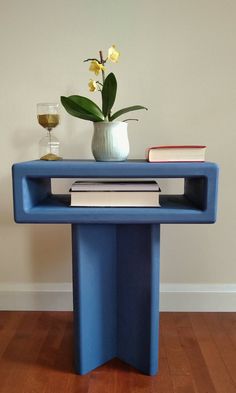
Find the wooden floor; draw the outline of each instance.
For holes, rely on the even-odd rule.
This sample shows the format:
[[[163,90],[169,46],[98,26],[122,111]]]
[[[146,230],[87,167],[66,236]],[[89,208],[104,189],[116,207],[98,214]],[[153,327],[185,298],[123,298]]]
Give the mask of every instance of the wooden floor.
[[[236,393],[236,313],[161,313],[160,330],[159,373],[157,377],[149,377],[141,374],[134,369],[116,359],[84,376],[75,375],[73,369],[73,336],[72,313],[68,312],[0,312],[0,393],[69,393],[131,393]]]

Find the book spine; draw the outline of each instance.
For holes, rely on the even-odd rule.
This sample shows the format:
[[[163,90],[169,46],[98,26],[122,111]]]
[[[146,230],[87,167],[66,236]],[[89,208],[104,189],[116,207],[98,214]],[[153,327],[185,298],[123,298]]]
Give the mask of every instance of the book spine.
[[[148,160],[149,162],[154,163],[179,163],[183,162],[190,163],[199,162],[197,163],[205,162],[205,160],[186,160],[182,159],[184,160]]]

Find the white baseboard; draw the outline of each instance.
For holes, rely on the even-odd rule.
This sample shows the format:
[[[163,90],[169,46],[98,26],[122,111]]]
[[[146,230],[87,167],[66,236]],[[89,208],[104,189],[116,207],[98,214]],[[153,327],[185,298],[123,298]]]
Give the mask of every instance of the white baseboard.
[[[161,283],[160,311],[209,311],[236,312],[236,284],[181,284]],[[51,311],[68,311],[72,310],[72,287],[71,283],[38,283],[32,284],[24,283],[20,284],[12,283],[2,283],[0,286],[0,310]]]
[[[209,312],[213,311],[232,312],[236,312],[236,284],[185,284],[177,283],[179,284],[161,283],[160,310],[163,311],[177,311],[196,312],[205,311]]]
[[[69,311],[73,309],[72,302],[72,285],[69,283],[36,283],[32,284],[26,283],[19,284],[9,283],[0,284],[0,310],[7,310],[12,311],[16,310],[29,311]]]

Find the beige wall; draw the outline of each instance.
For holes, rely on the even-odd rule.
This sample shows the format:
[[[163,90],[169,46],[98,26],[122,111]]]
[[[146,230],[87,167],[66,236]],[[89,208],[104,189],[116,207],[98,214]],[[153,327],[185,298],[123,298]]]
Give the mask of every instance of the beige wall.
[[[66,225],[17,225],[13,222],[12,211],[11,165],[15,162],[37,159],[37,143],[43,133],[36,121],[35,107],[37,102],[59,100],[60,95],[79,94],[87,96],[88,68],[83,59],[93,55],[101,48],[106,49],[114,42],[122,53],[119,64],[111,67],[118,79],[117,108],[136,103],[148,106],[149,112],[139,113],[140,123],[130,123],[129,130],[131,149],[130,158],[143,158],[146,146],[158,144],[204,144],[208,146],[207,159],[219,163],[221,169],[219,199],[219,217],[216,225],[162,225],[162,256],[161,281],[167,283],[236,283],[235,237],[236,229],[235,205],[236,93],[236,1],[228,0],[101,0],[97,2],[90,0],[12,0],[6,1],[0,0],[0,116],[1,122],[0,143],[0,251],[0,283],[70,282],[71,276],[70,227]],[[61,123],[56,132],[63,145],[63,156],[67,158],[91,158],[90,146],[92,127],[91,123],[70,117],[62,111]]]

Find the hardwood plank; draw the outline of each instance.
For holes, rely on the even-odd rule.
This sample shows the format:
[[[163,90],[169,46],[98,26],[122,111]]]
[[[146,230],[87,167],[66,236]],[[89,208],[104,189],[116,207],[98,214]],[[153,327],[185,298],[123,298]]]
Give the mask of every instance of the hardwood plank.
[[[196,387],[196,386],[193,381],[192,376],[188,376],[184,375],[183,376],[179,375],[173,375],[172,378],[174,389],[174,393],[197,393],[199,392]]]
[[[233,343],[227,334],[222,323],[222,319],[224,319],[223,314],[213,313],[204,313],[204,319],[206,326],[210,333],[215,345],[218,350],[218,357],[220,357],[222,365],[220,377],[224,370],[229,373],[231,383],[233,387],[231,389],[235,389],[231,391],[236,393],[236,349]],[[228,389],[224,388],[227,393],[231,393],[228,381],[227,385]],[[226,385],[226,381],[229,379],[225,377],[221,383]],[[224,392],[223,387],[221,392]]]
[[[225,313],[226,312],[222,313],[217,313],[221,319],[221,325],[231,341],[231,343],[236,350],[236,313],[229,312]]]
[[[21,366],[19,359],[22,352],[24,355],[24,349],[26,348],[29,341],[29,334],[26,340],[23,335],[27,330],[25,326],[25,319],[26,315],[23,311],[21,321],[17,328],[15,329],[11,339],[8,343],[1,357],[0,362],[0,379],[1,383],[0,386],[0,392],[6,392],[10,390],[7,390],[8,381],[11,377],[12,374],[12,379],[14,379],[14,375]],[[34,319],[32,314],[31,322],[30,320],[29,323],[30,326],[34,324]],[[4,338],[1,334],[1,345]],[[38,318],[38,314],[35,313],[34,315]],[[16,314],[13,315],[16,317]],[[27,336],[27,333],[24,334]]]
[[[174,319],[174,323],[177,329],[180,328],[191,328],[191,322],[189,318],[189,313],[185,312],[172,312],[170,313],[173,319]]]
[[[44,392],[46,393],[69,392],[71,374],[72,376],[74,373],[73,360],[74,362],[73,343],[73,327],[72,314],[67,313],[69,314],[65,321],[65,328],[63,336],[57,352],[53,366],[51,370],[47,386]]]
[[[5,311],[1,311],[0,314],[0,334],[2,334],[2,332],[5,328],[9,321],[10,320],[13,318],[13,314],[11,312]]]
[[[20,388],[23,393],[25,391],[24,387],[27,374],[31,366],[35,362],[38,352],[47,332],[47,321],[42,313],[39,312],[35,313],[24,313],[23,318],[14,336],[4,352],[1,360],[0,377],[1,383],[0,392],[9,393],[19,393]]]
[[[71,393],[88,393],[89,383],[90,379],[90,375],[79,376],[77,375],[71,375],[68,382],[68,392]],[[59,390],[58,393],[60,392]]]
[[[162,335],[164,342],[171,374],[172,375],[191,375],[191,368],[189,360],[181,344],[176,324],[175,319],[175,315],[171,313],[162,313],[162,322],[161,327],[162,331]]]
[[[166,357],[160,357],[159,360],[159,371],[157,376],[153,378],[152,384],[152,388],[151,392],[156,393],[174,393],[174,389],[172,380],[172,376],[171,376],[169,367],[168,362]]]
[[[116,358],[94,370],[90,373],[89,388],[88,393],[98,393],[102,392],[107,393],[114,392],[119,393],[124,392],[131,393],[132,372],[136,373],[136,371],[130,366]]]
[[[15,334],[16,330],[18,330],[18,325],[20,324],[24,314],[23,312],[14,312],[16,313],[8,312],[0,312],[0,358],[5,351],[9,343]]]
[[[132,392],[132,367],[129,366],[123,362],[118,359],[113,359],[112,361],[108,363],[108,366],[110,365],[113,369],[114,388],[116,393],[121,393],[125,392],[130,393]],[[106,370],[108,371],[110,369],[109,368]],[[97,371],[99,372],[99,368]],[[90,389],[89,392],[90,393]]]
[[[191,368],[191,372],[194,384],[195,389],[197,389],[197,392],[201,393],[205,392],[210,393],[217,393],[217,392],[211,378],[207,365],[203,356],[197,340],[191,327],[179,327],[178,331],[181,344],[188,358]]]
[[[165,345],[165,341],[163,336],[164,326],[164,322],[163,313],[161,313],[160,316],[160,323],[159,344],[159,368],[157,376],[153,377],[152,390],[153,393],[174,393],[174,390],[171,376],[170,369],[167,358],[167,354]]]
[[[107,393],[114,392],[115,390],[116,380],[114,371],[111,367],[103,366],[97,371],[92,371],[91,374],[89,382],[89,388],[88,393],[101,393],[99,392]]]
[[[172,381],[173,389],[174,393],[198,393],[196,386],[192,376],[191,367],[189,360],[181,344],[179,335],[178,328],[190,328],[190,322],[188,318],[186,313],[182,313],[162,313],[163,323],[163,327],[161,324],[161,329],[166,349],[167,354],[167,358],[170,369],[170,376]]]
[[[125,370],[118,370],[116,376],[116,388],[115,392],[117,393],[121,393],[125,392],[130,393],[132,392],[131,387],[132,383],[131,382],[130,375],[128,371],[124,369]]]
[[[50,313],[45,313],[45,318],[48,318],[49,326],[46,336],[42,344],[37,357],[35,361],[31,366],[30,371],[26,377],[26,380],[24,384],[25,392],[30,391],[31,386],[34,386],[34,393],[41,393],[45,391],[50,385],[50,380],[54,371],[57,371],[55,367],[56,360],[60,355],[60,348],[63,338],[66,333],[66,326],[71,313],[61,313],[54,312]]]
[[[203,355],[206,362],[209,373],[214,384],[217,392],[222,393],[236,393],[236,387],[233,382],[224,363],[224,362],[208,327],[205,321],[206,316],[203,314],[192,313],[194,314],[190,314],[190,317],[195,335],[196,336]]]
[[[76,375],[74,371],[74,364],[73,341],[73,313],[64,313],[65,320],[61,322],[65,325],[60,333],[60,338],[54,340],[54,361],[51,361],[51,365],[50,374],[48,378],[48,382],[43,392],[46,393],[57,393],[61,392],[66,393],[87,393],[89,388],[90,374],[83,376]],[[50,354],[50,348],[45,348],[45,355],[47,351]]]

